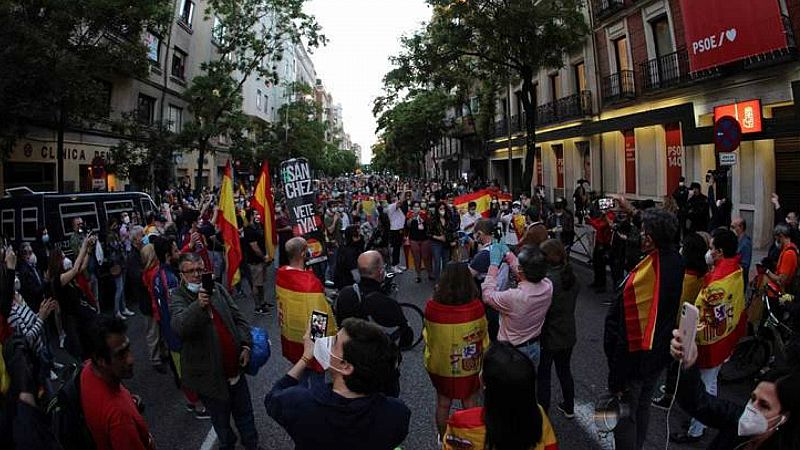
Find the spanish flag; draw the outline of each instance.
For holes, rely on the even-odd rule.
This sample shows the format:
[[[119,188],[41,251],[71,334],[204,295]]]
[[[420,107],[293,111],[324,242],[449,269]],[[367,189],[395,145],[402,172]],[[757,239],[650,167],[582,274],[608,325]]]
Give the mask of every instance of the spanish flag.
[[[489,344],[488,327],[483,304],[477,299],[464,305],[450,306],[431,300],[427,304],[425,311],[425,318],[423,334],[425,340],[424,365],[438,393],[452,399],[467,399],[480,388],[479,373],[481,369],[483,355]]]
[[[485,450],[486,432],[482,406],[455,412],[450,418],[443,440],[443,450]],[[558,450],[557,439],[546,412],[539,406],[542,419],[542,436],[540,442],[531,450]]]
[[[695,304],[699,311],[699,327],[697,335],[698,351],[697,367],[702,369],[715,367],[723,363],[731,354],[735,345],[744,334],[746,330],[744,287],[743,271],[740,266],[738,257],[724,259],[716,263],[714,270],[706,276],[704,286],[697,297]]]
[[[274,204],[268,161],[264,160],[261,172],[254,192],[253,205],[260,214],[264,225],[265,246],[268,254],[271,259],[275,259],[275,249],[278,242],[275,225]]]
[[[477,212],[484,217],[489,217],[492,196],[496,195],[499,201],[511,201],[511,195],[509,194],[490,189],[485,189],[463,195],[455,198],[453,202],[455,208],[461,213],[467,212],[469,202],[476,202]]]
[[[216,226],[222,236],[225,246],[226,285],[229,289],[240,281],[240,276],[239,267],[242,257],[239,234],[236,216],[236,211],[233,198],[233,179],[230,161],[226,164],[222,185],[220,190],[219,211],[217,215]]]
[[[623,290],[623,304],[626,330],[628,339],[628,350],[631,352],[652,350],[659,303],[659,251],[653,251],[643,259],[639,263],[631,272],[625,282]]]
[[[303,337],[310,322],[311,315],[314,310],[328,314],[326,336],[336,335],[335,319],[331,308],[324,294],[324,289],[319,280],[312,271],[292,269],[288,266],[283,266],[278,269],[276,277],[276,292],[278,307],[278,319],[281,332],[282,355],[294,365],[303,355],[304,346]],[[322,373],[322,369],[316,361],[312,361],[308,368]]]

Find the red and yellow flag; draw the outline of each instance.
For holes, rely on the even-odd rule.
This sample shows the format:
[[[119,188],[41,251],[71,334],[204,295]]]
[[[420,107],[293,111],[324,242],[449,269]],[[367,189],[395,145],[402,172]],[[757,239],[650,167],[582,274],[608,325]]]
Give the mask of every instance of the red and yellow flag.
[[[659,303],[659,251],[653,251],[643,259],[639,263],[631,272],[626,281],[623,291],[623,303],[626,329],[628,340],[628,350],[631,352],[652,350]]]
[[[282,355],[293,364],[297,362],[302,357],[304,349],[303,337],[310,322],[311,315],[314,310],[328,314],[326,336],[336,335],[336,327],[333,312],[324,294],[324,288],[319,280],[311,270],[296,270],[284,265],[278,269],[276,277],[276,293],[278,308],[278,319],[281,332]],[[319,372],[323,370],[315,360],[308,367]]]
[[[241,262],[242,256],[236,213],[233,196],[233,183],[232,168],[229,160],[226,167],[220,192],[219,207],[216,222],[216,226],[222,236],[225,246],[226,285],[229,289],[240,281],[240,277],[239,266]]]
[[[261,172],[254,192],[253,205],[261,216],[264,226],[265,245],[268,254],[271,259],[275,259],[275,249],[278,242],[275,224],[275,217],[274,198],[272,192],[271,180],[269,170],[268,162],[264,160]]]
[[[456,197],[453,202],[454,207],[461,213],[467,212],[469,202],[476,202],[477,212],[484,217],[489,217],[491,202],[493,195],[497,196],[498,201],[511,201],[511,195],[507,193],[503,193],[496,190],[488,189],[485,189]]]
[[[477,407],[456,412],[450,417],[443,441],[443,450],[484,450],[486,442],[486,431],[482,407]],[[558,445],[556,435],[546,413],[540,406],[542,421],[542,436],[540,442],[530,450],[558,450]]]
[[[739,257],[722,259],[716,263],[713,271],[706,275],[704,286],[697,297],[695,304],[699,311],[699,327],[697,335],[698,351],[697,368],[713,368],[723,363],[732,353],[735,345],[746,330],[744,287],[743,272],[739,264]]]
[[[483,304],[477,299],[464,305],[450,306],[431,300],[427,304],[425,311],[425,320],[423,334],[425,340],[424,365],[438,394],[454,399],[467,399],[480,388],[479,373],[481,369],[483,355],[489,344],[488,327]]]

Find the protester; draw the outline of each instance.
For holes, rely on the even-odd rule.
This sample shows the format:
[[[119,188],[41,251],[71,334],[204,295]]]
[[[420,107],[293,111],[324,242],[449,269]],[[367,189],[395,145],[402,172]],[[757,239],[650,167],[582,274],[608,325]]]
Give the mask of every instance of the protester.
[[[43,274],[39,272],[38,263],[38,257],[29,243],[25,242],[20,247],[20,249],[16,273],[20,281],[20,288],[19,292],[33,311],[38,311],[40,305],[44,299],[45,283]]]
[[[554,209],[553,213],[549,215],[545,222],[548,229],[552,236],[562,241],[565,246],[571,246],[574,240],[575,235],[574,226],[574,218],[572,214],[566,207],[566,201],[562,198],[558,198],[553,202]]]
[[[246,216],[248,223],[244,230],[244,255],[248,265],[252,283],[254,297],[255,311],[258,314],[267,314],[269,310],[266,295],[265,281],[269,278],[272,283],[274,283],[274,277],[269,276],[268,272],[270,271],[273,261],[267,253],[266,248],[262,219],[258,213],[253,210],[249,210]]]
[[[712,450],[751,449],[787,450],[800,448],[800,376],[797,371],[791,372],[784,368],[775,369],[760,377],[760,381],[752,392],[746,406],[718,398],[707,392],[695,363],[698,355],[697,345],[693,342],[685,343],[681,341],[679,330],[674,330],[670,350],[672,356],[678,361],[684,361],[681,367],[683,371],[677,393],[677,401],[681,408],[708,426],[720,430],[707,448]]]
[[[439,436],[443,436],[453,400],[460,400],[463,408],[467,409],[477,406],[480,383],[478,375],[480,371],[483,354],[489,344],[488,327],[485,317],[484,307],[479,298],[480,294],[466,265],[459,263],[451,263],[446,266],[430,301],[426,304],[424,333],[425,343],[424,364],[437,393],[435,420]]]
[[[738,217],[731,222],[731,230],[736,234],[738,243],[737,246],[737,254],[740,258],[740,264],[742,268],[744,277],[744,285],[745,291],[747,291],[749,280],[749,276],[752,259],[753,247],[752,239],[750,237],[747,233],[747,224],[744,218]]]
[[[798,249],[791,239],[791,229],[789,225],[785,223],[779,223],[774,228],[773,234],[777,245],[780,251],[775,269],[766,269],[765,275],[775,291],[783,291],[789,288],[792,284],[796,275],[798,264]]]
[[[552,282],[546,278],[546,268],[545,257],[537,247],[529,246],[522,248],[517,259],[503,243],[495,243],[490,252],[490,267],[482,286],[482,300],[489,306],[497,310],[500,316],[499,329],[496,340],[508,342],[527,355],[537,366],[540,358],[540,344],[539,339],[547,311],[552,301],[553,289]],[[516,273],[519,280],[517,287],[502,291],[497,291],[497,278],[500,264],[511,259],[509,264]]]
[[[614,220],[614,216],[609,212],[600,210],[596,210],[587,218],[586,222],[595,229],[595,236],[592,254],[592,263],[594,279],[589,287],[594,288],[597,293],[601,293],[605,292],[607,281],[606,267],[609,263],[613,232],[612,227]],[[614,279],[615,288],[620,280]]]
[[[200,284],[202,273],[206,271],[202,258],[193,253],[181,254],[178,264],[181,277],[181,286],[173,292],[169,309],[172,316],[171,324],[181,341],[181,362],[183,381],[187,387],[196,392],[209,412],[221,449],[234,449],[237,439],[230,425],[231,416],[236,424],[243,445],[250,450],[259,448],[250,395],[247,380],[242,371],[249,361],[251,349],[250,328],[232,297],[222,285],[216,283],[212,292],[207,292]]]
[[[393,450],[403,442],[408,432],[411,412],[399,399],[384,396],[381,392],[396,367],[396,352],[386,334],[374,324],[351,317],[342,323],[342,329],[335,335],[312,341],[308,327],[303,337],[303,354],[285,376],[277,381],[264,400],[267,413],[286,430],[298,450],[333,449]],[[308,387],[301,385],[301,377],[313,359],[331,374],[332,384]]]
[[[388,199],[389,204],[387,211],[390,221],[390,243],[392,250],[392,271],[399,272],[404,269],[400,264],[400,254],[403,244],[403,232],[406,226],[406,214],[408,211],[408,204],[406,200],[401,200],[399,193],[398,195],[390,195]]]
[[[467,212],[461,216],[460,225],[460,230],[470,234],[474,233],[474,228],[479,219],[481,219],[481,215],[477,213],[477,204],[471,200],[468,204]]]
[[[438,281],[442,270],[445,268],[450,260],[451,252],[455,247],[457,238],[456,233],[457,230],[450,225],[448,206],[443,202],[440,202],[437,206],[428,226],[431,239],[432,265],[431,271],[434,281]]]
[[[616,449],[642,449],[647,432],[652,394],[661,371],[669,364],[669,340],[671,331],[677,322],[684,268],[681,258],[674,246],[674,238],[678,224],[675,216],[662,210],[652,208],[641,212],[642,234],[641,247],[646,256],[633,270],[627,279],[622,291],[609,309],[605,324],[604,348],[609,367],[608,386],[610,393],[619,397],[630,407],[630,415],[620,419],[614,431]],[[625,305],[636,305],[635,309]]]
[[[697,182],[693,182],[690,187],[687,203],[686,224],[688,231],[693,231],[697,232],[701,231],[705,232],[708,231],[709,217],[708,200],[706,196],[701,193],[701,185]]]
[[[360,254],[364,253],[364,242],[362,241],[358,226],[352,225],[344,231],[346,245],[338,250],[337,257],[336,270],[334,278],[334,285],[338,290],[355,283],[357,278],[355,274],[357,271],[357,260]]]
[[[537,402],[536,389],[536,370],[532,361],[522,352],[505,342],[496,342],[491,345],[485,354],[481,374],[484,396],[484,406],[458,411],[450,418],[443,440],[443,449],[448,450],[456,450],[466,448],[487,450],[492,449],[523,449],[550,450],[558,447],[555,434],[546,413]]]
[[[141,400],[131,394],[121,382],[133,377],[133,369],[134,359],[129,340],[126,334],[128,328],[123,320],[100,315],[89,332],[91,339],[91,359],[84,365],[80,377],[80,399],[85,420],[98,450],[115,449],[155,449],[155,444],[147,426],[140,412]]]
[[[558,405],[558,409],[568,419],[574,418],[574,383],[570,365],[572,350],[576,343],[575,307],[579,289],[576,278],[563,246],[560,241],[552,239],[542,243],[540,247],[547,263],[547,277],[553,285],[552,301],[545,318],[541,334],[541,353],[537,384],[538,388],[537,397],[545,412],[549,411],[550,401],[551,369],[554,362],[564,401]]]

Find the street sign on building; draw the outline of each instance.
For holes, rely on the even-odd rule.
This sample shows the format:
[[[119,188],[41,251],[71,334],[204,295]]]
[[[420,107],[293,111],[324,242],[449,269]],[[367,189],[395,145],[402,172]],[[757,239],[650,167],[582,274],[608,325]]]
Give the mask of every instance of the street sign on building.
[[[719,162],[720,166],[733,166],[737,164],[737,154],[733,152],[726,152],[722,153],[719,153]]]

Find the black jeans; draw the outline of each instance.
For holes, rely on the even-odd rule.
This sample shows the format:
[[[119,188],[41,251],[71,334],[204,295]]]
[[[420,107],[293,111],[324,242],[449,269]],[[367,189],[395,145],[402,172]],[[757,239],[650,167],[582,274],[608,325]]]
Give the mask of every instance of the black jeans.
[[[258,436],[255,426],[251,397],[246,379],[246,375],[242,374],[238,382],[228,388],[229,396],[227,401],[215,399],[200,395],[200,398],[210,414],[213,427],[218,437],[220,450],[234,449],[237,439],[230,423],[232,416],[240,435],[244,447],[249,450],[258,449]]]
[[[564,406],[567,412],[574,412],[574,382],[570,365],[572,348],[554,351],[551,351],[543,348],[541,352],[537,384],[538,389],[537,397],[540,404],[547,412],[550,406],[551,390],[551,367],[554,362],[555,364],[556,373],[559,380],[564,401]]]
[[[643,448],[648,429],[651,402],[659,372],[642,380],[636,380],[628,383],[628,389],[623,396],[623,400],[630,408],[629,417],[620,419],[614,431],[615,449],[620,450],[638,450]]]
[[[403,244],[403,229],[399,230],[391,230],[389,234],[390,238],[390,243],[392,250],[392,259],[391,264],[395,266],[399,265],[400,261],[400,254]]]
[[[602,244],[595,243],[594,249],[593,250],[592,261],[594,276],[593,284],[598,287],[605,287],[607,278],[606,271],[607,251],[607,247]]]

